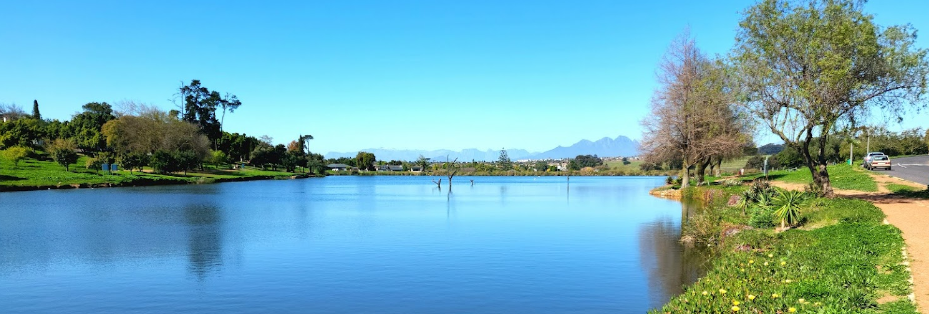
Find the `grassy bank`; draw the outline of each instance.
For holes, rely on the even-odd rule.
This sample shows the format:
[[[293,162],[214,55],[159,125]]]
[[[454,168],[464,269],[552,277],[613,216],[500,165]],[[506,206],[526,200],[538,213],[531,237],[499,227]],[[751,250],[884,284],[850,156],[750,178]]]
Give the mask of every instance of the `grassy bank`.
[[[831,183],[834,188],[839,189],[872,192],[877,192],[877,184],[859,165],[838,164],[827,167]],[[768,179],[773,180],[799,184],[808,184],[812,182],[812,176],[808,168],[801,168],[792,171],[786,170],[769,171]],[[764,177],[762,173],[756,173],[746,178],[757,178]]]
[[[729,197],[750,187],[746,186],[725,187],[711,186],[687,189],[683,194],[687,197],[709,200],[710,206],[687,222],[684,228],[685,237],[697,237],[696,243],[713,246],[717,253],[706,276],[695,283],[654,313],[723,313],[736,312],[759,313],[916,313],[916,306],[906,297],[911,291],[910,277],[902,251],[904,244],[898,228],[882,223],[885,215],[872,204],[861,200],[808,198],[800,204],[799,227],[778,233],[774,227],[777,219],[751,207],[745,209],[725,204]],[[763,225],[759,220],[767,219],[767,226],[749,227]],[[836,173],[854,175],[840,170]]]
[[[110,173],[88,169],[77,165],[83,165],[86,157],[81,157],[76,164],[71,166],[69,172],[55,162],[32,159],[22,160],[17,167],[6,163],[0,170],[0,191],[18,191],[57,188],[70,188],[93,187],[158,185],[175,184],[197,184],[264,179],[286,179],[296,176],[301,177],[305,175],[278,171],[268,171],[250,167],[237,170],[218,169],[213,167],[207,167],[202,171],[184,173],[161,174],[133,171],[118,171]]]

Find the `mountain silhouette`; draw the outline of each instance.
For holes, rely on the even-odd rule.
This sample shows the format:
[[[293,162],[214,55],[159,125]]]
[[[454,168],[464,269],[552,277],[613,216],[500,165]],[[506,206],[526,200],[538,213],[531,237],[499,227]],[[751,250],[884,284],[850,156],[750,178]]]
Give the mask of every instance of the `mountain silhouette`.
[[[630,139],[624,135],[613,139],[606,137],[596,141],[582,140],[568,147],[559,147],[540,153],[533,153],[523,149],[507,149],[507,154],[511,160],[533,159],[552,159],[573,158],[579,155],[597,155],[601,157],[636,156],[638,152],[638,142]],[[434,150],[393,149],[377,148],[369,148],[360,150],[374,154],[378,160],[387,161],[391,160],[412,161],[418,159],[420,155],[435,161],[453,160],[457,157],[459,161],[494,161],[498,159],[500,150],[496,149],[481,150],[477,149],[465,149],[458,151],[444,149]],[[357,156],[357,151],[352,152],[332,152],[325,154],[325,158],[353,157]]]

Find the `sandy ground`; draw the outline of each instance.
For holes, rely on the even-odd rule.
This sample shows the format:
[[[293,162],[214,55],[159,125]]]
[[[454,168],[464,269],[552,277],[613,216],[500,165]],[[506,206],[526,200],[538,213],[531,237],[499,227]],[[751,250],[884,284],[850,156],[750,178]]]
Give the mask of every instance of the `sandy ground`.
[[[900,229],[907,246],[907,251],[914,283],[914,294],[920,313],[929,314],[929,200],[909,199],[891,195],[885,184],[892,183],[912,186],[918,188],[925,188],[927,186],[884,175],[870,174],[878,184],[878,192],[866,192],[843,190],[835,190],[836,194],[843,196],[864,199],[872,202],[885,213],[887,221]],[[787,189],[802,190],[805,185],[771,181],[772,185]]]

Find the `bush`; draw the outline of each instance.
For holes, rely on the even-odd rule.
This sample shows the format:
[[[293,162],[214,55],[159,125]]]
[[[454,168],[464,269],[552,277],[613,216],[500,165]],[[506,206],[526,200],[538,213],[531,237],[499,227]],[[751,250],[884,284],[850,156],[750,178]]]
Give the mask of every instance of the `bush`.
[[[753,206],[750,211],[749,225],[755,228],[771,228],[775,226],[774,220],[775,220],[774,210],[772,208],[764,206]]]
[[[177,171],[178,167],[178,163],[173,154],[165,151],[156,151],[153,155],[152,153],[150,164],[154,170],[160,173],[166,173],[173,172]]]
[[[26,157],[28,153],[26,148],[21,146],[15,146],[2,151],[2,157],[7,160],[14,165],[14,167],[18,166],[18,163]]]

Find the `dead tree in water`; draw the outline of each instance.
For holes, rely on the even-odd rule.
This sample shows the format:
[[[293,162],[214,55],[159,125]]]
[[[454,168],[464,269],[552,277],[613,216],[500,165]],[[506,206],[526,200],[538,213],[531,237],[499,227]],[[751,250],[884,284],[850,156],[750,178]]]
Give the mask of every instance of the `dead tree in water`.
[[[460,169],[460,167],[456,166],[457,162],[457,158],[450,163],[448,161],[448,157],[447,155],[446,169],[446,173],[448,177],[449,192],[451,192],[452,186],[452,179],[457,173]],[[452,171],[451,167],[455,167],[454,171]]]
[[[433,178],[432,182],[436,184],[439,189],[441,189],[441,183],[442,179],[441,178],[437,181],[436,182]]]

